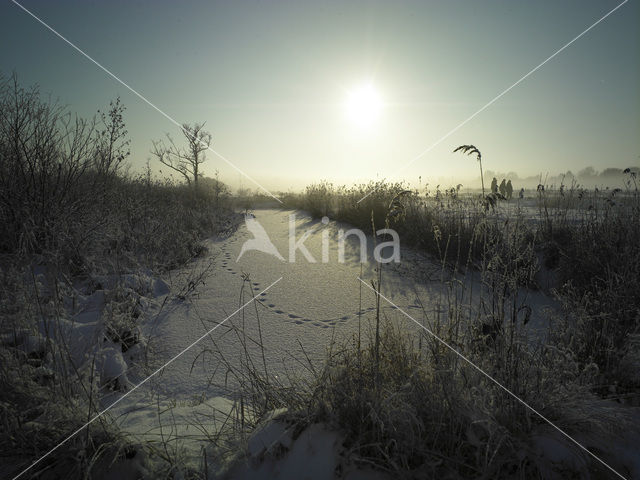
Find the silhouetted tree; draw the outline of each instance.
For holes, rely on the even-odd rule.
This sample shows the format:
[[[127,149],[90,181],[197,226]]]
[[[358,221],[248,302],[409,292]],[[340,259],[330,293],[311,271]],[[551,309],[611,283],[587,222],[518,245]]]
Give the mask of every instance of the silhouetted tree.
[[[205,152],[210,146],[212,139],[211,134],[204,129],[204,123],[191,125],[185,123],[182,126],[182,132],[187,140],[187,146],[183,148],[178,147],[169,134],[165,134],[169,143],[167,145],[162,141],[153,141],[153,147],[151,153],[156,156],[161,163],[178,172],[184,177],[189,185],[192,185],[196,191],[198,187],[198,180],[201,175],[199,167],[205,160]]]
[[[621,177],[623,173],[623,170],[619,168],[606,168],[600,173],[600,177]]]
[[[96,153],[94,161],[94,169],[99,175],[106,176],[113,176],[117,174],[125,159],[130,153],[129,146],[130,142],[123,118],[125,108],[118,96],[115,101],[111,101],[108,112],[98,111],[100,121],[100,125],[97,131],[96,146]]]
[[[215,178],[201,177],[200,182],[200,192],[209,195],[213,198],[214,204],[216,207],[220,206],[221,202],[230,195],[230,190],[228,186],[219,179],[219,173],[216,169]]]
[[[499,189],[500,194],[506,197],[506,181],[504,178],[500,184]]]
[[[511,180],[508,180],[506,184],[506,195],[507,199],[511,199],[513,194],[513,188]]]
[[[498,185],[497,178],[495,177],[493,177],[491,184],[491,192],[493,193],[497,193],[498,191]]]
[[[583,178],[592,178],[597,176],[597,173],[593,167],[590,166],[583,169],[578,172],[578,177]]]

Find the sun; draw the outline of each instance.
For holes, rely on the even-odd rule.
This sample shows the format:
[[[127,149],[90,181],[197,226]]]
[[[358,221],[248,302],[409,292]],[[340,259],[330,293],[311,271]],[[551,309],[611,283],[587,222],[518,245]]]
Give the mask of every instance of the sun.
[[[372,126],[377,120],[380,114],[382,107],[382,103],[379,95],[376,89],[370,84],[365,84],[351,90],[348,94],[345,105],[347,117],[357,126],[361,128],[366,128]]]

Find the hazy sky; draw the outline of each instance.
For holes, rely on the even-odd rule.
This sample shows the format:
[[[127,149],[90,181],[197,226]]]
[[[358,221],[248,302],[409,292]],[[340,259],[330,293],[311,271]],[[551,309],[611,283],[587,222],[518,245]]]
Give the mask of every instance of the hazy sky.
[[[309,2],[23,1],[23,5],[179,122],[207,122],[215,149],[269,189],[287,190],[323,178],[343,183],[393,176],[395,172],[620,3],[616,1],[571,1]],[[462,180],[477,176],[476,160],[450,153],[459,144],[473,143],[482,150],[485,169],[527,175],[575,170],[591,165],[599,170],[640,164],[640,8],[637,0],[630,1],[399,175],[410,181],[447,177]],[[91,115],[119,95],[127,107],[126,119],[132,140],[132,163],[140,169],[150,155],[151,140],[161,138],[166,131],[178,136],[178,128],[12,3],[4,0],[0,8],[0,70],[6,75],[15,70],[24,84],[37,83],[81,115]],[[345,104],[351,91],[369,83],[382,104],[377,118],[364,128],[347,115]],[[218,168],[222,179],[234,185],[254,186],[210,153],[204,169],[209,176]]]

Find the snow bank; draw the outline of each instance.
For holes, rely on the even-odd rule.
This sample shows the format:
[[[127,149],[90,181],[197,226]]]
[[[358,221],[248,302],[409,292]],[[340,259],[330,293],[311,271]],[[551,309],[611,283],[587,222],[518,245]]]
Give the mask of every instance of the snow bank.
[[[329,429],[324,424],[313,424],[302,432],[294,441],[291,437],[292,426],[277,420],[270,423],[254,434],[249,443],[249,463],[245,466],[239,468],[229,476],[234,480],[287,479],[329,480],[335,478],[335,470],[339,462],[339,447],[341,443],[339,434]]]
[[[283,410],[273,411],[256,429],[248,441],[247,452],[247,461],[235,467],[228,476],[232,480],[265,480],[269,479],[284,480],[289,479],[312,480],[331,480],[337,478],[352,480],[389,480],[389,475],[366,468],[357,468],[347,463],[347,455],[343,448],[344,439],[341,433],[322,423],[312,424],[295,436],[296,425],[287,421],[280,416]]]
[[[287,450],[291,447],[293,441],[291,430],[284,420],[275,420],[287,411],[286,409],[280,409],[272,412],[263,420],[248,441],[248,452],[251,458],[262,458],[274,451]]]
[[[120,346],[112,343],[107,343],[104,347],[100,348],[96,355],[96,368],[99,373],[101,385],[108,386],[114,390],[122,391],[127,389],[129,382],[126,374],[128,366],[122,354],[122,350]]]

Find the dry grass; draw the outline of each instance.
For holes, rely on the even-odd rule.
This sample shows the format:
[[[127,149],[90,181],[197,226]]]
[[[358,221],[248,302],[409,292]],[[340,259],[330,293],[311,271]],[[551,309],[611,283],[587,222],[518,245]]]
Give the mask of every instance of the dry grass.
[[[602,438],[614,439],[613,430],[633,427],[628,408],[601,398],[627,400],[638,395],[638,376],[630,375],[629,368],[637,368],[640,320],[637,293],[640,263],[640,205],[634,178],[629,177],[626,191],[610,191],[597,206],[581,208],[579,201],[596,202],[600,192],[582,193],[570,188],[538,190],[539,218],[515,214],[506,219],[495,214],[478,199],[461,199],[451,190],[424,197],[413,191],[402,198],[402,215],[388,215],[390,206],[404,188],[401,184],[360,186],[349,189],[325,183],[308,187],[304,196],[287,195],[289,205],[351,223],[365,230],[391,221],[405,242],[434,254],[442,266],[442,282],[449,292],[434,309],[443,314],[423,315],[421,322],[511,391],[624,474],[624,468],[602,442]],[[373,465],[398,477],[517,478],[606,475],[606,469],[578,447],[569,443],[565,463],[554,463],[546,458],[540,439],[563,443],[548,424],[424,331],[410,333],[392,318],[380,318],[380,311],[371,319],[368,341],[345,339],[332,346],[323,369],[313,372],[313,382],[295,390],[305,394],[294,401],[284,398],[273,406],[288,407],[291,417],[302,425],[318,421],[329,422],[345,434],[348,456],[364,465]],[[563,304],[560,314],[548,319],[549,326],[542,342],[533,341],[528,325],[532,309],[526,302],[525,288],[536,288],[536,275],[540,268],[555,272],[560,280],[552,292]],[[463,279],[472,273],[481,278],[481,291],[472,293]],[[356,203],[370,187],[377,190],[369,199],[368,211]],[[292,387],[266,383],[276,391],[287,391]]]
[[[77,359],[69,335],[77,296],[76,283],[92,284],[96,275],[118,276],[142,270],[159,273],[183,264],[205,252],[200,241],[206,236],[232,228],[236,220],[227,207],[227,195],[217,180],[202,179],[198,192],[173,182],[153,179],[150,174],[133,176],[127,172],[128,138],[123,116],[126,108],[117,100],[93,119],[79,119],[63,107],[40,96],[37,87],[23,88],[15,78],[0,78],[0,224],[4,225],[0,246],[0,420],[3,426],[1,446],[5,474],[16,474],[98,413],[101,398],[113,385],[101,383],[95,367],[96,359]],[[90,478],[101,470],[135,454],[136,448],[114,428],[106,415],[76,436],[26,474],[24,478]],[[126,350],[138,342],[137,318],[142,314],[136,298],[125,290],[116,288],[107,293],[104,311],[95,334],[96,345],[106,339]]]
[[[410,246],[431,254],[457,272],[489,272],[498,268],[511,275],[512,281],[506,288],[513,289],[513,283],[541,289],[531,272],[535,268],[542,268],[558,279],[552,292],[566,307],[562,322],[565,337],[576,343],[575,352],[583,366],[595,362],[604,376],[599,383],[623,385],[629,381],[619,367],[622,357],[630,358],[628,338],[640,331],[640,306],[637,293],[640,287],[640,200],[635,173],[629,169],[621,181],[624,188],[601,191],[583,189],[577,185],[539,188],[537,194],[538,215],[530,216],[517,209],[506,218],[486,202],[490,198],[462,197],[455,188],[423,194],[414,190],[402,198],[402,215],[388,219],[386,213],[397,194],[407,189],[404,185],[379,183],[352,187],[337,187],[325,182],[309,186],[303,195],[287,195],[288,206],[307,209],[313,216],[328,215],[333,219],[347,222],[368,232],[372,223],[383,226],[387,220],[399,234],[404,246]],[[356,202],[371,190],[375,191],[360,203]]]
[[[546,478],[570,475],[581,477],[606,473],[603,467],[580,448],[566,441],[547,423],[423,329],[406,327],[412,322],[398,314],[389,318],[379,311],[364,320],[365,337],[340,339],[329,346],[325,363],[320,367],[305,359],[304,350],[296,353],[304,368],[296,374],[276,376],[269,370],[260,338],[248,338],[242,321],[229,327],[242,347],[252,343],[258,349],[244,348],[240,360],[220,357],[228,376],[224,386],[236,400],[236,408],[228,417],[219,437],[212,439],[216,456],[239,463],[251,432],[271,411],[284,411],[279,420],[287,422],[294,438],[311,424],[321,422],[341,432],[343,462],[388,472],[393,478]],[[424,311],[418,321],[571,436],[575,437],[620,469],[615,459],[598,442],[603,438],[614,438],[618,428],[629,428],[627,411],[598,399],[590,390],[597,370],[593,365],[581,366],[568,349],[555,344],[532,344],[527,331],[527,309],[499,307],[514,305],[519,282],[495,269],[486,271],[484,299],[498,307],[477,317],[478,312],[468,308],[468,285],[448,277],[449,294],[441,296],[434,315]],[[566,452],[560,463],[545,455],[545,442],[558,442]],[[513,282],[515,291],[505,294],[504,282]],[[214,343],[209,353],[221,355]],[[499,326],[485,331],[480,325]],[[260,317],[256,309],[254,320]]]

